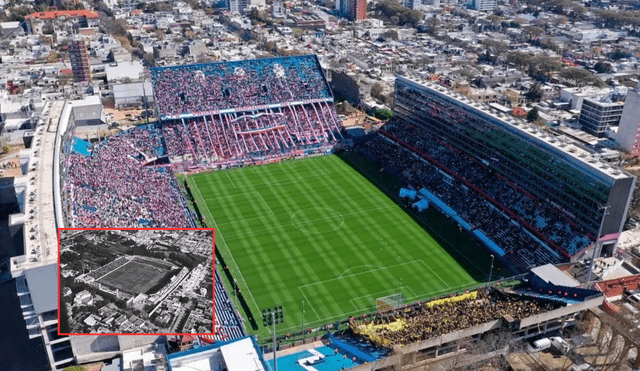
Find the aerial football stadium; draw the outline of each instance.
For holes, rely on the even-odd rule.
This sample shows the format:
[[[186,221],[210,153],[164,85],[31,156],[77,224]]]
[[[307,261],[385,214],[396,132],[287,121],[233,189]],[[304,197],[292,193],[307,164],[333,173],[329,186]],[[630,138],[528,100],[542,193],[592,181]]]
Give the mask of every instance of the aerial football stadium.
[[[343,127],[335,108],[332,91],[316,55],[151,68],[157,122],[121,132],[88,149],[75,135],[74,115],[57,124],[53,165],[54,193],[60,196],[50,211],[58,226],[82,228],[215,227],[216,259],[215,291],[216,333],[210,341],[234,339],[253,333],[261,343],[270,339],[272,328],[269,313],[278,308],[277,336],[283,340],[350,322],[384,310],[455,295],[468,295],[493,280],[509,278],[541,265],[562,263],[582,258],[601,240],[607,253],[613,253],[626,216],[636,178],[595,159],[566,138],[557,138],[516,119],[495,113],[438,85],[397,77],[393,118],[365,140],[354,141]],[[41,250],[40,236],[27,240],[26,256],[11,267],[14,272],[54,256],[54,252]],[[73,103],[54,108],[68,113]],[[31,219],[45,218],[43,209]]]

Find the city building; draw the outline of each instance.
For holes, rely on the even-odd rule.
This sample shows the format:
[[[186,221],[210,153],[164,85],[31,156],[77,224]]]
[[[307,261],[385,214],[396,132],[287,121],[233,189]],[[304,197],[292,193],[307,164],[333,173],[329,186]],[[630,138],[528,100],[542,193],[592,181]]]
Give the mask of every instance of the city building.
[[[366,0],[338,0],[336,3],[336,8],[339,15],[347,18],[353,21],[363,20],[367,18],[366,15]]]
[[[349,4],[348,9],[349,12],[347,17],[353,21],[363,20],[367,18],[366,11],[366,0],[348,0]]]
[[[621,148],[627,152],[635,156],[640,156],[640,96],[636,90],[630,90],[627,94],[623,110],[621,115],[617,133],[616,136],[616,141]]]
[[[229,11],[234,12],[240,13],[244,13],[248,9],[254,8],[256,7],[265,6],[265,0],[229,0],[228,3],[229,7]]]
[[[73,73],[74,81],[77,82],[91,82],[91,67],[89,59],[89,55],[86,42],[84,38],[77,38],[70,43],[69,54]]]
[[[247,371],[265,371],[269,369],[266,363],[255,339],[253,336],[246,336],[235,340],[223,342],[218,342],[212,345],[193,349],[187,351],[170,354],[167,358],[171,370],[176,371],[201,370],[208,369],[212,370]]]
[[[336,9],[339,15],[342,16],[346,16],[348,13],[348,6],[349,0],[336,0]]]
[[[71,347],[70,338],[58,334],[58,313],[57,267],[55,263],[24,270],[20,276],[15,277],[17,291],[30,339],[39,338],[43,341],[49,363],[52,368],[63,367],[74,362],[74,358],[68,356]]]
[[[404,6],[411,9],[418,10],[420,9],[422,4],[421,0],[405,0],[404,2]]]
[[[554,210],[576,228],[585,232],[593,242],[600,231],[610,254],[615,248],[615,244],[625,222],[636,181],[634,176],[600,161],[565,137],[554,137],[525,123],[500,113],[492,114],[481,105],[453,92],[442,86],[430,83],[424,84],[400,76],[396,81],[394,116],[407,125],[420,126],[435,137],[440,138],[456,150],[464,153],[524,190],[530,195]],[[515,206],[511,206],[514,214],[519,212]],[[602,210],[608,205],[608,214]],[[544,232],[537,231],[544,238]]]
[[[580,112],[579,123],[584,131],[598,137],[604,137],[608,129],[619,124],[624,106],[624,101],[614,94],[610,97],[598,98],[584,98]]]
[[[497,6],[497,1],[495,0],[473,0],[473,7],[475,10],[484,11],[490,11],[494,10]]]
[[[54,29],[53,25],[61,25],[70,21],[75,26],[79,28],[96,27],[99,23],[99,15],[96,11],[90,10],[62,10],[60,11],[56,11],[38,12],[30,14],[25,17],[25,25],[26,23],[28,33],[42,34],[43,28],[49,28]]]

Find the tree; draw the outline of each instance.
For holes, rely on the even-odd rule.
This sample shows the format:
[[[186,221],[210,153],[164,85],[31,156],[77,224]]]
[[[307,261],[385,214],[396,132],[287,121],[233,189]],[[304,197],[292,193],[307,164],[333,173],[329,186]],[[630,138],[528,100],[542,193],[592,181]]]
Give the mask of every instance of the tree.
[[[538,110],[535,106],[534,108],[530,110],[527,114],[526,118],[528,122],[534,122],[538,120],[539,118]]]
[[[385,40],[386,39],[397,40],[399,39],[398,32],[394,30],[389,30],[384,33]]]
[[[611,64],[606,62],[600,61],[595,64],[593,68],[598,73],[611,73],[612,71],[612,66]]]
[[[438,28],[441,22],[438,18],[434,17],[430,17],[432,18],[428,18],[425,23],[426,23],[428,32],[432,32],[431,33],[435,32]]]
[[[375,117],[382,120],[387,120],[393,117],[393,113],[391,110],[385,109],[377,109],[375,113]]]
[[[486,50],[490,52],[490,54],[499,55],[508,51],[509,45],[504,42],[499,40],[487,39],[486,39],[482,42],[486,49]]]
[[[10,147],[8,144],[8,140],[6,137],[2,137],[1,139],[0,137],[0,154],[4,154],[10,151]]]
[[[600,87],[605,86],[604,82],[594,75],[587,70],[580,68],[570,67],[572,68],[565,68],[559,72],[559,77],[570,83],[571,83],[577,86],[581,86],[589,84],[596,85]]]
[[[384,87],[381,83],[377,82],[371,87],[371,89],[370,93],[372,97],[379,99],[382,99],[382,95],[384,88]]]
[[[539,83],[535,83],[525,95],[530,101],[538,102],[542,99],[543,95],[542,88],[541,90],[541,86]]]
[[[543,35],[544,35],[545,32],[543,28],[536,26],[528,26],[523,29],[523,34],[527,36],[528,39],[535,39]]]
[[[531,58],[532,57],[527,54],[522,52],[517,51],[515,52],[510,52],[507,56],[507,61],[514,64],[519,68],[523,68],[528,66],[531,59]]]

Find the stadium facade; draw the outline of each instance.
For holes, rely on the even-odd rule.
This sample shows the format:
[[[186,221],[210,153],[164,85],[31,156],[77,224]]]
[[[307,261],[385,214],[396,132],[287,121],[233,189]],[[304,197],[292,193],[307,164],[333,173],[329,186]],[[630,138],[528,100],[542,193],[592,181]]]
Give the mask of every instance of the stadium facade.
[[[542,130],[502,114],[494,114],[480,104],[452,92],[445,87],[429,83],[425,84],[399,76],[396,85],[394,113],[400,125],[413,125],[424,130],[432,137],[442,141],[471,160],[470,166],[485,166],[490,173],[502,177],[537,201],[539,207],[544,208],[546,214],[554,214],[557,222],[566,223],[572,230],[585,235],[593,243],[601,227],[601,239],[609,247],[608,252],[613,254],[617,239],[623,228],[636,180],[634,176],[600,161],[578,145],[563,137],[554,137]],[[526,225],[530,231],[545,241],[559,240],[554,236],[548,235],[540,225]],[[584,248],[573,250],[567,249],[560,243],[554,245],[572,258],[583,257]],[[510,205],[495,205],[505,208],[514,215],[527,213]]]

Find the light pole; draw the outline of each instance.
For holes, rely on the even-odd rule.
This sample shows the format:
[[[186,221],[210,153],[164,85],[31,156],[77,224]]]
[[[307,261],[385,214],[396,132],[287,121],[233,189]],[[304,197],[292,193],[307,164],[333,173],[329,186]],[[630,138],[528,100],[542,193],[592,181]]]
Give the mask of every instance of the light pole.
[[[271,313],[273,325],[273,353],[274,367],[274,371],[277,371],[277,364],[276,347],[277,349],[276,342],[276,332],[275,328],[276,324],[276,315],[275,311],[271,312]]]
[[[304,304],[304,300],[302,300],[302,327],[303,341],[303,345],[306,341],[305,322],[305,315]]]
[[[236,310],[238,310],[238,301],[237,284],[237,280],[235,277],[233,280],[234,288],[234,292],[235,302]]]
[[[494,256],[495,255],[491,254],[491,266],[489,274],[489,284],[491,284],[492,276],[492,272],[494,264]]]
[[[272,309],[268,308],[266,310],[262,310],[263,324],[264,327],[271,325],[273,326],[273,353],[274,367],[273,371],[277,371],[277,359],[276,350],[277,346],[276,339],[276,330],[275,325],[278,324],[283,323],[284,319],[284,314],[282,304]]]

